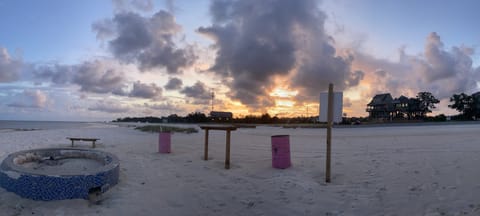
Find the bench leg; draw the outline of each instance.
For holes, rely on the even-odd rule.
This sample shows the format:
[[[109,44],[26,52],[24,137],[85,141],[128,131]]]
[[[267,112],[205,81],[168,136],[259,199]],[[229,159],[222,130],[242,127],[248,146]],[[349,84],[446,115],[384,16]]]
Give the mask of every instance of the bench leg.
[[[74,140],[71,140],[71,147],[75,146],[74,145]]]
[[[97,147],[95,145],[95,141],[91,141],[94,143],[92,144],[93,148]]]

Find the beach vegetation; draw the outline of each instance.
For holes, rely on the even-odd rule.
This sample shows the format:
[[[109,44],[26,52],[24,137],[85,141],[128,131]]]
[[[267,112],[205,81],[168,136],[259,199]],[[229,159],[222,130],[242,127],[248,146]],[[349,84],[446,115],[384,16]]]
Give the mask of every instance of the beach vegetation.
[[[185,133],[189,134],[192,133],[196,133],[199,131],[195,128],[191,127],[187,128],[170,126],[156,125],[148,125],[146,126],[141,126],[134,128],[137,130],[139,130],[145,132],[153,132],[151,133],[158,132],[162,132],[181,133]]]

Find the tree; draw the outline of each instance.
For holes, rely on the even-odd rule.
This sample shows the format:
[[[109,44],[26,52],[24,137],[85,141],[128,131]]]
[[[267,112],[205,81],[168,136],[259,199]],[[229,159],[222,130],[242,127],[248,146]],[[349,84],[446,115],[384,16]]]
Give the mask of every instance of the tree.
[[[419,92],[416,97],[419,101],[420,102],[419,107],[423,117],[425,117],[427,113],[431,113],[432,112],[431,108],[432,109],[436,108],[435,104],[438,104],[440,101],[433,96],[432,93],[428,92]]]
[[[409,98],[408,102],[408,106],[407,113],[408,119],[417,119],[419,115],[419,113],[422,113],[422,109],[420,107],[420,100],[417,98]]]
[[[460,93],[462,94],[455,94],[451,97],[450,98],[450,102],[453,102],[453,104],[448,105],[448,107],[456,110],[462,113],[463,117],[466,119],[471,119],[476,113],[475,105],[475,101],[473,97],[464,93]]]
[[[185,118],[186,121],[190,123],[207,122],[209,120],[205,114],[203,113],[197,112],[193,112],[195,113],[189,113]]]
[[[271,116],[267,113],[263,114],[262,114],[260,118],[262,124],[263,123],[272,123],[272,119]]]

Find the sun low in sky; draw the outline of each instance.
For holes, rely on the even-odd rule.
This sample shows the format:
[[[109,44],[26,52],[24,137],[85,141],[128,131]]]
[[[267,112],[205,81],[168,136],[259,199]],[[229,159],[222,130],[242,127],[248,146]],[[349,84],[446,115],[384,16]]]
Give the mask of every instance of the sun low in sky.
[[[480,17],[476,11],[480,4],[474,0],[450,1],[383,1],[365,0],[357,1],[335,0],[265,0],[160,1],[144,0],[83,1],[64,1],[58,0],[30,1],[0,0],[0,119],[15,120],[109,120],[129,116],[166,116],[172,114],[184,115],[193,112],[210,112],[213,101],[214,110],[232,112],[237,116],[266,113],[279,116],[318,116],[319,94],[327,90],[329,83],[333,83],[336,91],[344,91],[344,112],[349,116],[366,116],[366,105],[376,93],[390,93],[395,97],[402,95],[413,98],[418,92],[428,91],[441,101],[436,112],[454,112],[447,107],[450,96],[463,92],[470,94],[479,90],[480,73],[478,49],[480,42],[480,30],[475,23]]]

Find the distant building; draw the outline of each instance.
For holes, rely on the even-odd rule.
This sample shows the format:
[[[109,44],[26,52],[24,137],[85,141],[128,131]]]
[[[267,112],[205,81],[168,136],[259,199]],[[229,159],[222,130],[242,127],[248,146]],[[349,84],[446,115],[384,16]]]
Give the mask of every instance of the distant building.
[[[380,120],[388,120],[390,121],[395,119],[399,120],[406,119],[416,119],[422,117],[423,113],[420,107],[420,101],[416,98],[408,98],[402,95],[394,100],[390,93],[381,94],[375,95],[371,102],[367,104],[367,108],[366,110],[369,114],[369,119]]]
[[[233,115],[232,112],[227,112],[215,111],[211,111],[210,114],[210,118],[215,121],[231,121],[233,119]]]
[[[369,118],[376,119],[391,119],[391,114],[394,109],[393,104],[393,99],[390,93],[385,93],[387,94],[381,94],[375,95],[371,102],[367,104],[367,108],[366,111],[369,112]]]

